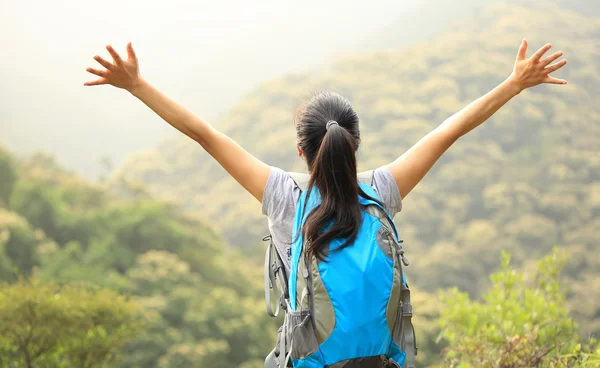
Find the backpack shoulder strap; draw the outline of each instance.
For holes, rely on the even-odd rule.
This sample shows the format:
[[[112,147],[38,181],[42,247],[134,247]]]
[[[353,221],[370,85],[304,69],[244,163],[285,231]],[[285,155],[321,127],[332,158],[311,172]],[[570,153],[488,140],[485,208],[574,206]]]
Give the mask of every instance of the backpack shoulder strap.
[[[288,297],[288,280],[284,265],[274,243],[271,235],[263,237],[263,241],[269,241],[269,245],[267,247],[265,256],[264,271],[265,293],[265,297],[267,312],[269,316],[274,317],[278,316],[280,306],[286,309],[286,300]],[[275,312],[272,311],[271,302],[271,289],[272,289],[276,298],[276,308]]]
[[[308,188],[308,184],[310,179],[310,175],[305,173],[289,172],[290,177],[293,179],[296,184],[300,189],[303,193]]]
[[[303,193],[308,187],[308,184],[310,179],[310,175],[305,173],[289,172],[290,177],[291,177]],[[372,185],[374,172],[373,169],[369,171],[362,172],[357,175],[358,182],[363,184]]]
[[[374,174],[374,170],[372,170],[368,171],[362,172],[357,175],[358,182],[361,183],[369,185],[372,185],[373,183]]]

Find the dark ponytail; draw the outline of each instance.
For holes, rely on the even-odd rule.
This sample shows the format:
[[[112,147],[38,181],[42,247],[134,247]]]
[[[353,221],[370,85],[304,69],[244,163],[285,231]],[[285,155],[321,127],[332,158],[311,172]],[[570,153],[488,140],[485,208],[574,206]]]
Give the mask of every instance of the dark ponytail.
[[[322,202],[307,215],[302,231],[307,254],[311,254],[322,260],[326,257],[327,247],[332,240],[340,238],[347,239],[343,246],[335,250],[340,250],[349,245],[356,239],[362,219],[359,195],[369,198],[358,186],[357,173],[356,152],[360,143],[360,136],[358,126],[358,117],[348,101],[337,94],[324,92],[315,96],[300,109],[296,121],[298,144],[306,158],[311,176],[307,190],[311,195],[313,188],[318,188]]]

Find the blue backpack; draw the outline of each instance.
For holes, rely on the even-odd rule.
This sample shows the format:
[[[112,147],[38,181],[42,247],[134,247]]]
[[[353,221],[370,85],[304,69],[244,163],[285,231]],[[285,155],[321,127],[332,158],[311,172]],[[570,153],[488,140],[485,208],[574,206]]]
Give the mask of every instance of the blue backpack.
[[[265,285],[268,313],[277,316],[280,304],[286,312],[283,326],[279,329],[278,344],[265,360],[265,368],[287,367],[290,360],[295,368],[405,367],[414,368],[417,350],[412,322],[412,307],[410,303],[410,292],[402,270],[402,264],[408,265],[394,223],[381,205],[375,201],[360,197],[360,202],[363,207],[363,220],[356,240],[349,246],[337,252],[333,251],[344,243],[344,239],[338,239],[331,242],[324,262],[314,257],[306,258],[302,235],[295,236],[291,249],[291,270],[288,278],[280,258],[272,242],[268,248],[265,263]],[[292,177],[303,191],[297,206],[293,234],[302,229],[307,214],[321,202],[317,188],[312,188],[310,195],[306,190],[308,175],[292,173]],[[359,185],[368,196],[379,199],[371,185],[372,171],[358,175]],[[279,296],[279,303],[274,314],[271,309],[270,294],[271,289]]]

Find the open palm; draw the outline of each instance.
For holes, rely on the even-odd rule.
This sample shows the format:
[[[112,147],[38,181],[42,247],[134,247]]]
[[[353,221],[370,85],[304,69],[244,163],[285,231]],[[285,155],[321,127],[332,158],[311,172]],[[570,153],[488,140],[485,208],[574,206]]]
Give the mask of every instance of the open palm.
[[[543,83],[554,84],[567,84],[566,80],[552,77],[550,74],[565,66],[568,61],[564,60],[551,64],[563,55],[561,50],[543,59],[541,59],[546,52],[552,47],[551,44],[547,44],[541,48],[534,54],[530,58],[526,58],[527,46],[527,41],[523,40],[518,52],[513,71],[510,77],[515,81],[522,91],[523,90]]]
[[[140,80],[138,60],[131,44],[127,43],[127,50],[128,56],[127,60],[123,60],[115,50],[109,44],[106,48],[112,57],[113,63],[109,62],[97,55],[93,58],[106,69],[101,69],[87,68],[86,71],[101,78],[84,83],[85,86],[92,86],[109,84],[119,88],[130,90],[136,86]]]

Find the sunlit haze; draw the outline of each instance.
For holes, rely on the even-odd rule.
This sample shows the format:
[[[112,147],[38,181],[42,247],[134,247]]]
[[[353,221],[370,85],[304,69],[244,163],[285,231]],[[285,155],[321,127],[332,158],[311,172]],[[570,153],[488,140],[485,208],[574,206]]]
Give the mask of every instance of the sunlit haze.
[[[0,42],[2,49],[0,72],[2,80],[0,115],[0,142],[18,154],[41,150],[54,154],[62,164],[93,179],[100,171],[99,158],[107,156],[116,164],[128,154],[150,147],[174,131],[124,92],[104,87],[91,89],[82,87],[83,82],[95,78],[84,71],[95,63],[92,57],[96,54],[107,56],[105,45],[110,44],[123,53],[126,42],[132,41],[140,60],[142,74],[155,85],[202,116],[216,122],[219,114],[259,83],[289,72],[309,70],[326,64],[336,56],[365,50],[380,28],[416,6],[419,2],[371,1],[310,1],[294,2],[270,1],[174,1],[108,0],[100,2],[68,0],[50,2],[26,0],[22,1],[3,1],[0,7]]]

